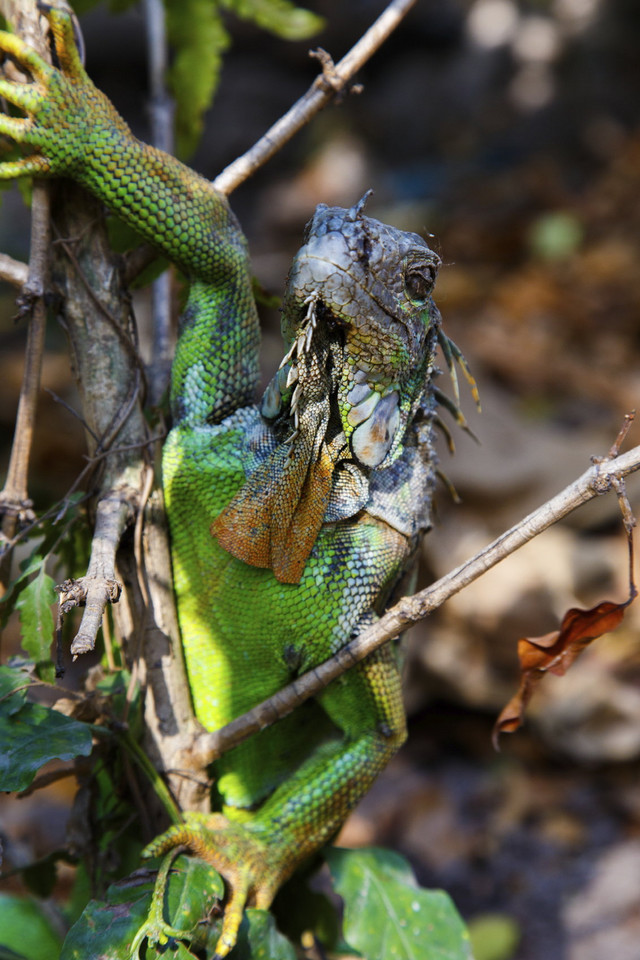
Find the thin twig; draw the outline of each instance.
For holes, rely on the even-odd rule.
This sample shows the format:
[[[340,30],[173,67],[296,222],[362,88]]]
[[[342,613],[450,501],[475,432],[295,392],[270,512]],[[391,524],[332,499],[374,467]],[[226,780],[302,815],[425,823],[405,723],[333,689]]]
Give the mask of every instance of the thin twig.
[[[250,711],[215,732],[203,735],[197,746],[208,764],[243,740],[288,714],[302,702],[320,691],[330,682],[360,661],[383,644],[426,617],[444,602],[529,541],[578,507],[599,495],[618,488],[618,480],[640,469],[640,445],[614,459],[594,463],[579,479],[503,534],[469,560],[418,594],[402,600],[373,625],[352,641],[348,643],[333,657],[307,673]]]
[[[65,614],[75,606],[85,606],[79,630],[70,647],[74,659],[79,655],[93,650],[106,606],[119,600],[122,588],[115,571],[115,557],[123,531],[135,514],[139,491],[124,482],[115,484],[111,490],[101,493],[96,510],[96,519],[90,560],[86,575],[74,581],[66,581],[58,587],[60,611]],[[108,436],[100,442],[99,446],[111,444],[126,421],[137,398],[141,372],[136,368],[135,381],[130,394],[108,428]]]
[[[369,29],[339,63],[334,65],[323,50],[315,54],[321,62],[323,69],[310,88],[267,132],[253,147],[223,170],[213,182],[214,187],[222,193],[228,195],[247,179],[270,158],[322,108],[337,94],[345,89],[354,75],[371,57],[398,25],[417,0],[393,0]]]
[[[132,653],[131,659],[132,663],[123,716],[123,720],[127,721],[136,690],[139,684],[143,639],[150,613],[150,599],[143,573],[144,565],[142,538],[145,510],[146,505],[153,488],[155,477],[153,466],[149,464],[145,469],[145,476],[138,507],[134,532],[134,552],[138,585],[142,599],[142,621],[137,627],[135,642],[135,649]]]
[[[24,371],[7,474],[4,487],[0,494],[0,508],[3,540],[12,540],[19,525],[33,520],[34,516],[28,494],[28,473],[35,426],[36,407],[39,393],[46,324],[46,311],[44,295],[49,269],[48,259],[50,245],[49,192],[46,184],[34,184],[32,197],[31,248],[28,277],[19,299],[25,311],[30,309],[31,315],[28,329]],[[0,591],[10,576],[11,550],[6,550],[0,560]]]
[[[4,543],[0,557],[5,549],[12,549],[18,543],[26,539],[35,528],[43,526],[50,518],[55,518],[54,522],[58,523],[63,518],[71,503],[71,496],[89,473],[94,469],[96,464],[107,457],[116,455],[137,449],[149,447],[154,443],[162,441],[167,434],[163,432],[136,443],[119,445],[103,451],[95,456],[86,456],[87,463],[68,489],[64,496],[45,512],[24,527],[11,539]],[[86,492],[80,500],[73,501],[73,505],[77,506],[93,496],[93,492]],[[92,435],[94,431],[89,431]]]
[[[56,403],[60,405],[77,420],[79,421],[83,428],[92,438],[97,446],[99,442],[99,439],[96,433],[91,429],[86,420],[81,413],[68,403],[51,389],[46,387],[45,390],[54,401]]]

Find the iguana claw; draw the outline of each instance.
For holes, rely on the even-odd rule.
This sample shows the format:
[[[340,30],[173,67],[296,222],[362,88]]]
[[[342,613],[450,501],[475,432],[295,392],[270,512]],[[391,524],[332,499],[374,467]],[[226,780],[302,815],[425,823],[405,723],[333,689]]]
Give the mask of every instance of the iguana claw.
[[[30,82],[19,82],[0,77],[0,95],[9,103],[25,113],[24,118],[0,114],[0,133],[9,137],[17,144],[32,148],[32,155],[0,163],[0,179],[4,180],[29,175],[44,176],[76,173],[88,129],[96,130],[96,119],[102,114],[109,130],[118,117],[107,100],[93,85],[85,71],[76,45],[72,17],[66,10],[47,6],[42,10],[49,22],[59,69],[51,65],[14,33],[0,31],[0,51],[12,59],[20,70],[30,77]]]
[[[150,946],[164,947],[171,944],[172,940],[192,940],[189,932],[175,928],[165,922],[163,918],[163,909],[164,895],[170,869],[173,861],[178,851],[173,849],[165,858],[158,873],[152,899],[152,904],[146,921],[139,929],[131,945],[130,960],[139,960],[139,950],[146,938]]]
[[[185,847],[214,867],[227,883],[230,893],[224,912],[221,934],[216,944],[215,959],[220,960],[228,955],[235,945],[245,906],[250,905],[265,909],[269,906],[278,887],[289,871],[286,863],[276,862],[273,851],[245,826],[231,822],[221,814],[205,815],[192,813],[187,815],[187,823],[172,827],[149,844],[142,853],[145,858],[168,853],[158,874],[151,909],[146,923],[140,928],[133,944],[137,952],[145,936],[153,943],[164,945],[171,938],[190,939],[188,932],[177,930],[166,923],[162,916],[165,889],[171,864],[178,847]],[[132,947],[132,958],[139,957]]]

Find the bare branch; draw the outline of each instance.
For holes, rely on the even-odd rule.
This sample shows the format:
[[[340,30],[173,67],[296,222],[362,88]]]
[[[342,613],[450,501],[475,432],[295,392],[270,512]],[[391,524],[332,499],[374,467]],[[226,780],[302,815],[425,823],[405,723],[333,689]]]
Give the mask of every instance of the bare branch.
[[[620,479],[640,469],[640,445],[614,459],[597,461],[577,480],[495,540],[472,558],[420,593],[402,600],[377,622],[344,647],[333,657],[307,673],[247,713],[216,731],[202,737],[199,746],[207,762],[211,762],[243,740],[283,717],[383,644],[397,636],[410,626],[425,618],[445,601],[542,532],[580,506],[599,495],[618,489]]]
[[[0,279],[17,287],[22,287],[27,283],[29,266],[21,261],[18,261],[6,254],[0,252]]]
[[[168,64],[168,48],[165,24],[165,12],[162,0],[145,0],[145,17],[147,36],[147,49],[149,64],[150,105],[151,123],[151,144],[168,153],[173,153],[173,102],[166,89],[165,80]],[[158,404],[169,382],[172,354],[171,321],[172,302],[171,293],[171,269],[167,269],[152,283],[152,355],[149,373],[150,401],[153,406]]]
[[[371,57],[398,25],[417,0],[392,0],[383,13],[339,63],[334,65],[329,56],[323,51],[317,51],[314,55],[320,60],[323,69],[310,88],[267,132],[247,153],[233,161],[213,182],[214,187],[222,193],[228,195],[247,179],[270,158],[321,109],[337,94],[345,89],[354,75]]]
[[[39,392],[46,323],[44,296],[49,274],[50,224],[49,186],[41,183],[33,186],[32,203],[30,258],[27,277],[18,300],[19,316],[30,314],[24,371],[13,440],[5,485],[0,494],[0,511],[3,515],[2,532],[5,539],[12,540],[18,524],[33,519],[27,485],[29,463],[34,433],[36,406]],[[7,2],[0,6],[0,10],[15,27],[38,51],[44,58],[50,61],[49,51],[39,30],[39,13],[35,2],[23,2],[17,5]],[[8,579],[11,552],[7,551],[3,559],[0,581]]]
[[[86,575],[74,581],[66,581],[57,588],[61,612],[66,613],[75,606],[84,606],[84,612],[79,630],[71,645],[71,652],[74,658],[93,649],[106,604],[118,602],[121,591],[121,585],[116,578],[115,567],[115,554],[121,533],[133,512],[133,505],[123,494],[109,498],[104,496],[98,502],[91,555]]]

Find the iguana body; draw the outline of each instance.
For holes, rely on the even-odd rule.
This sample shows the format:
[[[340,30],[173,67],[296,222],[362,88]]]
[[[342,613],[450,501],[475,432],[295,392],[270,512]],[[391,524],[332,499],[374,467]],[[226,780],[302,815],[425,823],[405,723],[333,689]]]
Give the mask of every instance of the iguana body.
[[[220,727],[328,657],[383,610],[427,527],[434,465],[430,441],[433,413],[431,378],[440,318],[430,296],[439,260],[422,240],[364,217],[361,203],[351,210],[318,208],[289,277],[282,324],[289,353],[258,408],[255,404],[259,335],[246,244],[226,201],[208,183],[174,159],[138,142],[104,97],[91,84],[78,60],[67,15],[54,10],[50,15],[61,71],[49,67],[12,35],[1,34],[0,47],[31,73],[35,82],[23,86],[0,80],[0,94],[26,112],[26,119],[1,118],[0,130],[35,151],[26,159],[0,167],[2,178],[26,174],[71,176],[89,188],[185,271],[192,281],[173,367],[171,394],[173,426],[164,449],[163,470],[181,634],[196,714],[208,730]],[[406,736],[399,677],[392,649],[387,646],[352,670],[313,701],[220,759],[215,773],[225,812],[170,832],[153,847],[154,852],[184,842],[211,861],[231,885],[218,952],[223,957],[232,948],[245,904],[267,907],[281,883],[303,859],[329,840]]]

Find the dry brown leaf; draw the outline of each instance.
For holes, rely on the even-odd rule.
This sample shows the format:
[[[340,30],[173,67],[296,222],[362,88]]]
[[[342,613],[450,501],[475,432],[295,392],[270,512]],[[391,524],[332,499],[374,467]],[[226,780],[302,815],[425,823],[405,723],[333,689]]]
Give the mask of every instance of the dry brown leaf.
[[[546,673],[550,672],[560,676],[564,674],[579,655],[593,640],[616,628],[623,619],[625,611],[637,594],[632,584],[629,598],[621,603],[605,601],[588,610],[573,608],[566,612],[559,630],[540,637],[519,639],[518,652],[521,677],[518,691],[501,712],[494,726],[492,737],[494,746],[497,750],[500,733],[514,732],[521,725],[525,709],[535,689]]]

